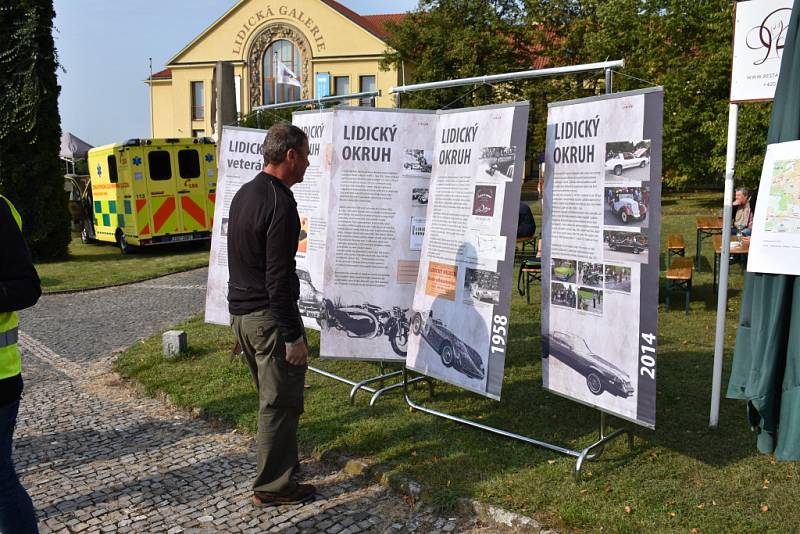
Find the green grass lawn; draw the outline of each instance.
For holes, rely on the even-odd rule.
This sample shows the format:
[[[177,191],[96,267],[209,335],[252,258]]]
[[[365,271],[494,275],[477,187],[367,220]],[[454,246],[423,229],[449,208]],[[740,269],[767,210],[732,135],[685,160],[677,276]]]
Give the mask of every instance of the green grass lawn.
[[[61,261],[37,263],[36,268],[41,279],[44,292],[85,289],[131,282],[208,265],[209,253],[205,245],[194,243],[187,243],[164,245],[140,249],[134,247],[135,253],[123,255],[117,246],[105,243],[84,244],[76,237],[69,245],[69,259]]]
[[[573,482],[573,459],[407,409],[399,394],[389,393],[370,409],[363,395],[351,407],[348,401],[349,387],[311,373],[299,438],[307,450],[357,456],[381,463],[394,474],[409,476],[423,482],[426,498],[445,510],[459,497],[471,497],[536,517],[549,526],[578,531],[649,532],[698,530],[702,532],[785,532],[800,526],[800,473],[794,463],[777,463],[771,456],[758,454],[742,402],[722,400],[720,428],[708,429],[716,302],[711,287],[711,240],[704,243],[703,272],[696,276],[690,316],[679,305],[667,314],[661,305],[658,350],[657,430],[653,431],[628,424],[635,431],[635,450],[629,453],[623,440],[608,447],[601,460],[587,464],[584,483]],[[581,449],[595,439],[599,417],[597,411],[543,391],[541,381],[538,287],[531,306],[516,294],[513,304],[502,402],[496,402],[438,382],[433,401],[423,387],[411,393],[416,400],[436,409],[525,435]],[[117,360],[118,371],[141,383],[148,393],[165,392],[177,405],[202,408],[203,413],[223,420],[247,432],[255,431],[257,400],[245,366],[227,359],[232,337],[227,328],[203,324],[200,317],[179,326],[187,331],[191,351],[175,362],[162,360],[159,336],[132,347]],[[694,254],[694,217],[714,215],[720,207],[721,195],[669,195],[663,200],[663,246],[669,233],[681,232],[687,240],[687,255]],[[315,360],[312,364],[358,380],[376,373],[374,366],[368,363]],[[731,269],[730,310],[725,339],[730,354],[743,279],[739,265]],[[319,335],[309,335],[312,353],[318,354]]]

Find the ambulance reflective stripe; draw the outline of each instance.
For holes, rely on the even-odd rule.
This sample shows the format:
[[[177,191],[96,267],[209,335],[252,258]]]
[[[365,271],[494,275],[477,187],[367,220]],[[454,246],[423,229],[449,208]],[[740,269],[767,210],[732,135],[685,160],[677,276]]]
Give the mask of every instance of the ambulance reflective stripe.
[[[177,215],[175,198],[171,196],[167,197],[152,198],[152,202],[154,210],[153,217],[153,232],[157,234],[163,231],[174,234],[177,230]]]
[[[150,235],[151,231],[150,230],[149,217],[144,209],[146,207],[147,201],[144,199],[136,199],[135,203],[136,209],[136,217],[139,225],[138,232],[139,236],[145,236]]]
[[[188,196],[181,196],[181,206],[184,213],[188,215],[197,222],[200,227],[205,227],[205,211],[199,206]],[[185,224],[188,221],[184,220]]]
[[[213,217],[214,213],[215,203],[216,194],[215,193],[211,193],[207,195],[210,202],[209,207],[209,226],[213,228]]]
[[[5,312],[0,314],[0,379],[9,378],[20,374],[21,370],[21,357],[17,346],[18,328],[18,318],[16,312]],[[21,217],[10,201],[0,194],[0,197],[8,206],[20,230],[22,229],[22,224]]]

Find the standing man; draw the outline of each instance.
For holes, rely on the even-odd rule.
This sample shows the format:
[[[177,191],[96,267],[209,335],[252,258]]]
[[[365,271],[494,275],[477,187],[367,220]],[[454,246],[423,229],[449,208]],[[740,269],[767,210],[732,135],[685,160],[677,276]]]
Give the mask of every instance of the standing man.
[[[40,280],[32,262],[31,256],[21,233],[22,225],[21,217],[10,201],[0,194],[0,248],[3,252],[0,258],[0,533],[19,534],[38,533],[36,517],[30,497],[19,481],[12,460],[12,442],[23,386],[21,374],[21,356],[17,345],[18,331],[18,320],[16,311],[30,307],[36,303],[41,293]]]
[[[257,437],[257,472],[253,485],[253,503],[257,506],[305,503],[314,497],[315,486],[295,482],[292,476],[298,465],[297,427],[303,408],[303,395],[308,353],[304,328],[298,308],[299,286],[295,262],[301,223],[290,187],[302,181],[308,165],[309,145],[307,137],[302,130],[288,123],[278,123],[268,131],[263,147],[265,169],[238,191],[231,204],[228,226],[228,254],[229,276],[228,298],[233,330],[244,353],[259,395],[259,413]]]

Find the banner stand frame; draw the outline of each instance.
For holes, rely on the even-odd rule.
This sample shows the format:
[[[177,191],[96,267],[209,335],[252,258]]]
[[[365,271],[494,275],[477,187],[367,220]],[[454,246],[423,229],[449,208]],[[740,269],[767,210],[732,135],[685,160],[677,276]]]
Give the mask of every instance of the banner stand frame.
[[[401,376],[403,374],[403,370],[392,371],[387,373],[384,366],[384,362],[378,362],[379,366],[379,374],[361,381],[357,382],[328,371],[318,368],[312,366],[308,366],[308,370],[348,385],[352,386],[349,396],[350,405],[354,405],[356,396],[359,391],[363,391],[372,394],[369,405],[370,407],[374,406],[382,395],[387,392],[403,387],[403,382],[397,382],[384,387],[383,382],[388,379]],[[409,380],[408,383],[414,383],[420,381],[425,381],[428,383],[430,395],[433,396],[434,392],[432,379],[426,376],[420,375]],[[369,385],[379,381],[381,387],[377,389]]]
[[[599,410],[600,414],[599,435],[598,440],[579,451],[524,436],[425,407],[415,403],[409,398],[408,385],[413,380],[408,380],[407,368],[404,363],[402,387],[405,401],[411,409],[459,423],[566,455],[576,459],[574,475],[576,482],[580,482],[582,469],[586,461],[598,459],[602,454],[606,445],[624,434],[628,436],[629,451],[634,449],[633,431],[626,427],[621,427],[606,435],[607,424],[605,411]],[[613,94],[613,67],[624,67],[624,60],[597,63],[503,74],[426,83],[391,88],[389,92],[395,95],[396,108],[400,107],[402,93],[473,84],[483,84],[561,74],[603,70],[605,77],[605,94]]]
[[[606,419],[606,413],[600,410],[599,436],[598,440],[579,451],[521,435],[442,412],[420,405],[411,400],[408,391],[408,386],[411,382],[408,378],[407,368],[403,366],[403,392],[405,401],[411,409],[485,431],[540,447],[575,458],[576,462],[574,473],[575,481],[580,482],[584,462],[598,459],[604,451],[605,445],[627,433],[629,450],[634,450],[634,439],[633,432],[627,427],[619,428],[606,435],[607,424]]]

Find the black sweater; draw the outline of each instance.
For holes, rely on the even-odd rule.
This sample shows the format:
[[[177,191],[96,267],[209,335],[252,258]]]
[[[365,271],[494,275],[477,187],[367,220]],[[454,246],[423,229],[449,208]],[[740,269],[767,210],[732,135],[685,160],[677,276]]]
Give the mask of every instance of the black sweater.
[[[286,342],[295,341],[305,333],[297,302],[299,295],[299,282],[296,272],[295,256],[297,251],[300,223],[295,200],[289,188],[274,176],[261,172],[251,181],[242,186],[231,202],[228,226],[228,259],[229,277],[228,292],[229,312],[233,315],[243,315],[260,309],[269,309],[279,326],[280,331]]]
[[[16,311],[35,305],[41,293],[40,280],[32,262],[31,256],[15,220],[6,202],[0,198],[0,312],[7,312]],[[20,398],[23,386],[21,375],[0,380],[0,407]]]

